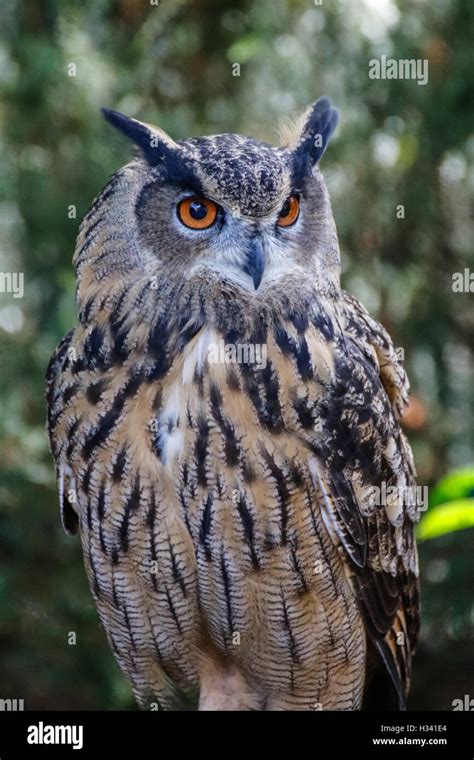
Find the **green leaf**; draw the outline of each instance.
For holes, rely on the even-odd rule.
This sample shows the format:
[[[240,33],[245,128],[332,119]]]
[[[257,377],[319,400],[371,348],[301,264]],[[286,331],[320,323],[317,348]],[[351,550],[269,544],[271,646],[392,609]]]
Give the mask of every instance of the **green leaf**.
[[[449,473],[437,483],[430,495],[430,508],[448,502],[457,501],[463,499],[470,499],[474,498],[474,466],[456,470]]]
[[[422,519],[417,529],[417,537],[420,541],[434,538],[457,531],[472,527],[474,527],[474,499],[460,499],[439,505],[429,511]]]

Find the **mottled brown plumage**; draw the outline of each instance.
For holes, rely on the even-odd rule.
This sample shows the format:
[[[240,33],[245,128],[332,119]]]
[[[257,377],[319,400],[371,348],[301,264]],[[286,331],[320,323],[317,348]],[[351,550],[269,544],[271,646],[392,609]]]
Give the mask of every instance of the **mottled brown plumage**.
[[[286,148],[276,148],[233,134],[176,143],[158,130],[109,111],[106,117],[138,143],[143,154],[114,175],[82,222],[75,255],[80,321],[57,348],[49,367],[47,385],[51,446],[57,470],[64,527],[73,534],[79,528],[91,590],[112,648],[141,705],[157,700],[162,708],[174,708],[180,693],[200,691],[200,709],[359,709],[363,706],[402,707],[408,690],[412,654],[418,627],[417,559],[412,526],[418,517],[416,505],[374,504],[370,496],[372,486],[413,486],[415,475],[411,452],[398,423],[409,392],[406,378],[386,331],[339,285],[339,249],[327,192],[317,164],[336,122],[335,111],[325,98],[307,112],[300,130]],[[220,206],[218,220],[210,230],[190,230],[181,225],[175,207],[188,194],[209,198]],[[264,361],[237,362],[210,358],[219,346],[264,347]],[[278,227],[278,214],[291,194],[299,197],[300,217],[290,228]]]

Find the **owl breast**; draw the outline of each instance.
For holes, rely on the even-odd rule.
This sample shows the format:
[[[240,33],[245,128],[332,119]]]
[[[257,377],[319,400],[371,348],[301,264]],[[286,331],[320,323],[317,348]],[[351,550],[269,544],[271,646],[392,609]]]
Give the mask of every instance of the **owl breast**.
[[[199,624],[203,648],[209,657],[227,655],[249,679],[265,685],[270,696],[288,692],[308,705],[308,683],[315,705],[323,699],[328,710],[328,675],[336,664],[343,689],[348,683],[347,705],[357,704],[362,691],[362,666],[365,642],[359,615],[336,550],[326,530],[318,504],[323,498],[313,472],[319,467],[304,438],[305,426],[318,430],[318,408],[324,406],[334,371],[334,361],[327,343],[314,331],[306,334],[307,363],[305,383],[300,382],[304,367],[286,353],[273,336],[264,345],[246,344],[228,345],[217,331],[206,329],[189,345],[167,379],[149,441],[175,495],[168,509],[177,514],[189,533],[194,551]],[[302,341],[296,334],[286,333],[287,341]],[[340,710],[341,695],[334,692]]]
[[[97,608],[120,666],[130,679],[140,702],[153,693],[166,703],[169,683],[205,688],[205,674],[220,662],[231,663],[268,708],[354,709],[360,705],[364,680],[365,633],[343,562],[328,529],[331,506],[325,488],[325,459],[335,447],[329,436],[327,413],[334,405],[335,362],[332,345],[313,325],[304,332],[289,324],[269,330],[264,342],[226,343],[222,333],[205,326],[183,347],[160,380],[161,358],[150,367],[146,354],[132,355],[119,364],[103,342],[100,354],[90,349],[95,328],[78,328],[60,348],[53,369],[62,380],[50,388],[52,438],[66,514],[78,513],[86,567]]]

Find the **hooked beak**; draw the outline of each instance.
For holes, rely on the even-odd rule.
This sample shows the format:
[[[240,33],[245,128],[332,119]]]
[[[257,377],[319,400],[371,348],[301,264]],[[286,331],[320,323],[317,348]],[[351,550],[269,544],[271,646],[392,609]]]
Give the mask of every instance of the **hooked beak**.
[[[245,263],[242,270],[251,277],[254,284],[255,291],[257,290],[262,280],[264,269],[264,257],[263,246],[260,238],[256,237],[252,241],[248,250],[247,250]]]

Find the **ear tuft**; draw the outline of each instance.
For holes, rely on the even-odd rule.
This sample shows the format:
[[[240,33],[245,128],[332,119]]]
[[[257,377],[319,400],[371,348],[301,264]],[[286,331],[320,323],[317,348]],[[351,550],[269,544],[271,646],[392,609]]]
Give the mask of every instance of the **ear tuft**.
[[[326,97],[322,97],[312,106],[306,111],[300,124],[302,123],[299,134],[295,136],[292,148],[297,159],[301,160],[307,157],[313,164],[320,160],[328,144],[329,140],[337,125],[339,118],[338,111],[334,108],[330,99]]]
[[[155,127],[108,108],[102,108],[101,110],[106,121],[134,142],[142,151],[148,163],[153,166],[166,159],[166,157],[178,147],[170,137],[163,131]]]

